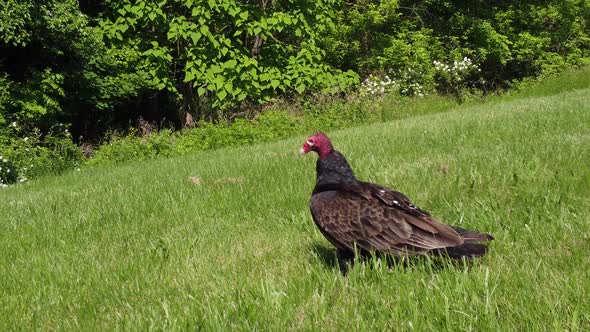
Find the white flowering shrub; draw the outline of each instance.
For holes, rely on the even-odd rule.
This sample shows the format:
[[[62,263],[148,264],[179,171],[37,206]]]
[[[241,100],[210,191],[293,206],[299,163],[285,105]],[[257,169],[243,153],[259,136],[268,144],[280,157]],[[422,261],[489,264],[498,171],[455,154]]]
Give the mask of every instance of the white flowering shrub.
[[[447,63],[439,61],[433,61],[435,72],[435,85],[438,92],[448,94],[459,94],[466,88],[480,81],[479,76],[481,70],[469,57],[464,57],[462,60],[451,63]]]
[[[71,135],[62,124],[55,125],[43,136],[38,128],[26,132],[17,122],[13,122],[8,125],[9,132],[1,137],[2,141],[0,148],[0,187],[4,188],[11,184],[26,182],[30,179],[45,174],[54,174],[69,169],[75,169],[83,159],[81,150],[72,142]]]
[[[0,156],[0,188],[5,188],[10,184],[16,182],[18,175],[12,162],[7,158],[1,155]]]
[[[360,90],[362,96],[368,96],[384,96],[383,95],[399,91],[399,84],[394,80],[393,80],[387,75],[380,77],[376,75],[371,75],[362,82]]]
[[[420,71],[410,68],[402,70],[388,70],[388,73],[382,76],[375,75],[371,75],[361,83],[361,95],[380,96],[387,94],[396,93],[407,96],[413,96],[422,97],[427,94],[423,83],[425,79],[425,75]]]
[[[397,72],[391,71],[393,75],[395,75],[400,83],[400,94],[407,96],[411,96],[422,97],[426,95],[426,90],[425,86],[426,76],[424,72],[419,70],[416,70],[412,68],[408,68],[403,70],[398,70]]]
[[[476,85],[486,83],[480,77],[481,69],[470,58],[465,57],[461,60],[448,63],[436,60],[432,62],[432,66],[424,66],[420,69],[413,68],[395,69],[388,70],[386,75],[372,75],[363,81],[361,87],[361,95],[380,96],[387,94],[396,93],[405,96],[423,97],[429,93],[436,91],[442,94],[453,94],[459,97],[466,90]]]

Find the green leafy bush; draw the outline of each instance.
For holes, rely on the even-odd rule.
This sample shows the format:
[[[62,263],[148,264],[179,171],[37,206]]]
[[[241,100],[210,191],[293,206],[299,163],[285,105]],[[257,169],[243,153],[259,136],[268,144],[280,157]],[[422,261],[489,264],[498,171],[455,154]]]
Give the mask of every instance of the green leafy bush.
[[[0,155],[0,188],[6,187],[10,184],[16,182],[19,177],[19,175],[13,162],[7,157]]]
[[[445,94],[451,94],[460,97],[462,93],[466,91],[467,88],[472,87],[479,83],[480,85],[485,83],[485,80],[481,79],[479,75],[481,70],[470,58],[464,57],[463,59],[458,61],[456,60],[451,63],[444,63],[436,60],[433,62],[435,70],[435,85],[438,92]]]
[[[137,131],[133,130],[126,135],[120,136],[116,133],[112,133],[109,141],[104,143],[93,155],[93,157],[86,163],[90,165],[123,163],[121,162],[136,160],[143,160],[161,155],[166,156],[171,155],[178,135],[169,129],[151,133],[142,137],[137,136]]]
[[[61,124],[51,128],[47,134],[42,135],[40,129],[35,129],[27,131],[20,127],[18,123],[14,122],[9,125],[10,135],[0,137],[3,143],[0,147],[0,156],[2,157],[0,175],[0,185],[4,186],[18,182],[24,182],[37,177],[50,174],[56,174],[79,167],[83,160],[81,149],[73,143],[69,132]]]

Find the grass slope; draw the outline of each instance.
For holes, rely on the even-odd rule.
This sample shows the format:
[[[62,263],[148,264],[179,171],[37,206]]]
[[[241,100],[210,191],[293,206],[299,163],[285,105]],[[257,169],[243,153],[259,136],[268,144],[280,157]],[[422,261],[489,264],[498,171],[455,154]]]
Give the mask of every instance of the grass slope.
[[[308,212],[308,201],[315,179],[315,158],[295,156],[305,136],[269,144],[199,153],[185,157],[86,170],[0,191],[0,330],[41,328],[75,330],[132,329],[281,330],[287,329],[320,330],[502,330],[590,329],[590,98],[590,89],[550,96],[529,98],[422,116],[336,132],[331,135],[336,148],[345,153],[360,178],[377,182],[405,192],[415,203],[449,223],[489,232],[496,237],[488,256],[472,265],[437,268],[426,260],[388,269],[380,260],[358,265],[344,278],[334,265],[334,252],[315,227]]]

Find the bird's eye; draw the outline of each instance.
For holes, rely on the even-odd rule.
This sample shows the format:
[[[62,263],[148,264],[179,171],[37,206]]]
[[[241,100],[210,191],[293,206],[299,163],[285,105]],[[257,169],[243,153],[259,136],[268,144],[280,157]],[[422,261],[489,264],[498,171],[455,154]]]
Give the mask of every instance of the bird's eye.
[[[311,147],[313,147],[315,143],[314,142],[314,141],[310,139],[311,140],[307,140],[306,144]]]

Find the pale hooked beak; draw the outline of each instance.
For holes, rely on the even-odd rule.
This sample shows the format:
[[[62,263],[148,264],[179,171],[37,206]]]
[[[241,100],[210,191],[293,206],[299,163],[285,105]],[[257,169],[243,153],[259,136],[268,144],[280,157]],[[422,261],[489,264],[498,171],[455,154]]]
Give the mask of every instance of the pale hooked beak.
[[[306,153],[303,147],[299,150],[300,155],[304,155]]]

